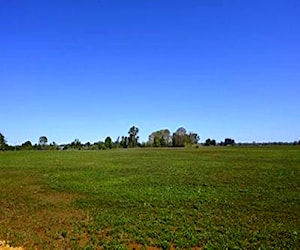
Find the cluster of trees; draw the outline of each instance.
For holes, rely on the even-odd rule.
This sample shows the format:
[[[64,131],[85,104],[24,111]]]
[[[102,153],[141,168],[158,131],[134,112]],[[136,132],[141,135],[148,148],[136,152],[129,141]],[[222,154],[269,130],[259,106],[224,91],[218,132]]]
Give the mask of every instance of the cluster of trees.
[[[172,135],[171,133],[168,129],[164,129],[153,132],[149,137],[149,139],[146,145],[148,146],[157,147],[180,147],[189,146],[194,144],[198,144],[199,139],[201,138],[197,134],[192,132],[188,133],[187,132],[185,128],[181,127],[180,126]]]
[[[105,140],[93,143],[88,142],[84,144],[78,139],[76,139],[72,142],[67,144],[59,145],[54,142],[48,143],[48,139],[45,135],[40,137],[38,143],[33,145],[29,140],[19,145],[12,146],[8,145],[4,135],[0,133],[0,150],[55,150],[78,149],[76,150],[85,149],[94,150],[98,149],[105,150],[103,149],[122,148],[147,147],[190,147],[194,145],[213,146],[222,146],[245,145],[291,145],[289,144],[300,145],[300,140],[292,143],[284,143],[280,142],[268,143],[240,143],[236,144],[235,140],[226,137],[225,140],[218,143],[213,139],[207,138],[203,144],[199,144],[200,137],[197,133],[191,132],[188,133],[186,129],[182,127],[179,128],[172,134],[169,129],[163,129],[153,132],[149,136],[148,141],[140,143],[138,134],[139,132],[139,128],[132,126],[129,130],[127,136],[118,137],[116,141],[113,141],[111,137],[107,136]]]
[[[146,147],[179,147],[190,146],[198,143],[200,137],[195,133],[187,133],[186,129],[182,127],[178,129],[172,134],[168,129],[164,129],[154,132],[149,135],[149,141],[140,143],[138,133],[139,135],[139,128],[133,125],[129,130],[127,136],[118,137],[116,141],[113,141],[111,137],[107,136],[105,140],[93,143],[88,142],[84,144],[79,141],[81,140],[76,139],[72,142],[67,144],[59,145],[54,142],[48,144],[48,139],[45,135],[40,137],[38,143],[33,145],[29,140],[20,145],[10,146],[6,144],[5,138],[1,133],[0,140],[0,150],[13,150],[11,149],[19,150],[55,150],[62,149],[60,150],[73,149],[102,149],[123,148]]]
[[[211,139],[210,138],[206,139],[206,140],[204,144],[204,146],[216,146],[217,144],[215,139]]]
[[[118,148],[120,147],[125,148],[141,146],[139,142],[139,135],[138,137],[139,129],[133,125],[129,130],[127,136],[118,137],[117,141],[113,142],[110,136],[106,137],[105,141],[96,142],[92,144],[89,142],[82,144],[79,139],[76,139],[72,142],[68,144],[59,145],[54,142],[48,144],[48,139],[45,135],[40,137],[38,143],[32,145],[31,141],[27,141],[19,145],[12,146],[8,145],[4,135],[0,133],[0,150],[54,150],[79,149],[77,150],[84,149],[107,149]]]
[[[119,137],[116,142],[117,146],[119,145],[119,146],[124,148],[135,147],[139,146],[139,135],[138,137],[139,129],[137,127],[133,126],[129,129],[128,134],[128,136],[122,136],[120,141],[119,142]]]

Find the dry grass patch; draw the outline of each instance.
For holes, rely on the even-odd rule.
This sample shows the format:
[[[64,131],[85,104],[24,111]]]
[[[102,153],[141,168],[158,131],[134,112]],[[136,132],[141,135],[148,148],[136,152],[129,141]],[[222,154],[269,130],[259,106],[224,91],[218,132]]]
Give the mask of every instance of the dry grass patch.
[[[4,241],[1,241],[0,239],[0,250],[12,250],[10,249],[17,250],[24,250],[24,248],[22,247],[14,247],[10,246],[8,242]]]
[[[6,196],[0,200],[0,222],[1,226],[0,233],[0,238],[11,242],[12,246],[21,245],[29,249],[61,249],[70,247],[72,242],[72,236],[76,225],[86,221],[87,217],[83,211],[76,209],[72,206],[72,202],[78,198],[78,195],[54,191],[45,191],[41,186],[35,185],[28,185],[20,189],[18,195],[15,194],[17,190],[12,190],[11,187],[5,190]],[[5,247],[9,247],[6,243]]]

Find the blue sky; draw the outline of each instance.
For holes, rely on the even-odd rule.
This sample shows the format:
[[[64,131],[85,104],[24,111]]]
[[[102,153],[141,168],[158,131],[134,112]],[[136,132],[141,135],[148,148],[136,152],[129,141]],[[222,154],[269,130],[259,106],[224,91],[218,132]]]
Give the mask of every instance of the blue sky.
[[[115,139],[119,136],[126,135],[132,125],[139,127],[141,140],[145,142],[151,132],[164,128],[174,131],[181,126],[200,135],[201,142],[210,137],[219,141],[229,136],[239,142],[266,141],[292,141],[300,139],[300,4],[299,0],[247,1],[233,0],[227,1],[179,0],[124,1],[118,0],[41,0],[1,0],[0,5],[0,85],[1,89],[0,122],[0,132],[4,134],[10,144],[17,144],[30,140],[34,143],[44,134],[50,142],[65,143],[78,138],[83,142],[104,140],[107,135]]]

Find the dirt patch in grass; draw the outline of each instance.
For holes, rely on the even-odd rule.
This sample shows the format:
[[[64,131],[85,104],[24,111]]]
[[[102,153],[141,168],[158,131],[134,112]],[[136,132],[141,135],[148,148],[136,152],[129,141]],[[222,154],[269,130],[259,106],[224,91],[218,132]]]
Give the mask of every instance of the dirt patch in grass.
[[[11,246],[23,246],[30,249],[39,249],[44,247],[56,249],[61,249],[70,247],[72,242],[72,238],[74,234],[74,229],[78,224],[83,223],[87,220],[87,217],[83,211],[76,209],[72,206],[72,202],[79,197],[76,195],[65,193],[43,191],[30,194],[26,193],[23,193],[24,197],[20,195],[11,200],[7,197],[0,200],[1,213],[0,214],[0,222],[1,226],[0,233],[0,238],[10,242]],[[3,249],[5,249],[9,246],[3,244]]]
[[[143,245],[142,244],[130,243],[129,245],[128,243],[127,249],[130,250],[140,250],[145,249]],[[151,246],[149,246],[145,248],[147,249],[145,250],[158,250],[161,248]]]
[[[133,243],[129,243],[131,244],[128,244],[127,249],[130,250],[140,250],[144,249],[149,250],[157,250],[161,249],[161,248],[153,246],[149,246],[145,248],[142,244]],[[193,247],[190,249],[195,250],[201,250],[204,248],[198,247]],[[171,244],[170,249],[171,250],[175,250],[176,248],[174,244]]]
[[[1,241],[0,239],[0,250],[12,250],[10,249],[17,250],[24,250],[24,248],[22,247],[11,247],[8,242],[5,241]]]

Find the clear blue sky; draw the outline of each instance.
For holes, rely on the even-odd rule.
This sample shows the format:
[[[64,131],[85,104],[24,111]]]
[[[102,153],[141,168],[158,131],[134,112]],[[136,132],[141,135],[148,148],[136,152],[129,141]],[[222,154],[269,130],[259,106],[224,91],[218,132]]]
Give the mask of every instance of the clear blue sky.
[[[181,126],[200,135],[201,142],[210,137],[219,141],[229,136],[239,142],[266,141],[292,141],[300,139],[300,0],[294,0],[232,0],[228,1],[214,0],[143,0],[129,1],[117,0],[0,0],[0,85],[1,89],[0,122],[0,132],[5,135],[10,144],[18,144],[30,140],[35,144],[42,135],[48,136],[49,142],[66,143],[78,138],[83,142],[104,140],[107,135],[115,139],[119,136],[126,135],[132,125],[139,127],[141,140],[145,142],[151,132],[164,128],[174,131]]]

